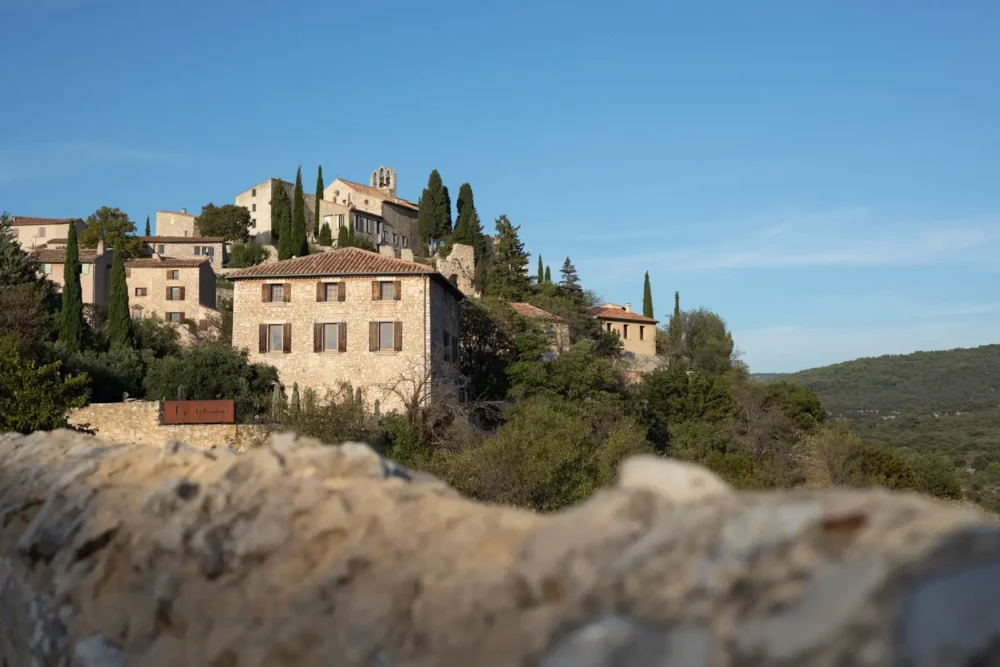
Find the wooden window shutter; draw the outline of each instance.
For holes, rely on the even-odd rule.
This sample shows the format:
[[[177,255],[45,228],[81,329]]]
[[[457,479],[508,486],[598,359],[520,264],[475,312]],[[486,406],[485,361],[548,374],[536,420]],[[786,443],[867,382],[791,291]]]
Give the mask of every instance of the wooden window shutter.
[[[393,329],[393,347],[394,351],[402,351],[402,321],[395,321]]]
[[[285,283],[283,287],[284,302],[291,302],[292,298],[292,283]]]
[[[166,300],[170,301],[172,300],[171,295],[171,287],[167,286],[165,292],[166,290],[166,292],[165,296]]]
[[[401,281],[397,279],[394,283],[393,293],[394,295],[394,300],[399,301],[401,300]]]
[[[283,353],[290,353],[292,349],[292,341],[291,339],[292,327],[291,323],[283,323]]]
[[[267,353],[267,324],[259,324],[259,353]]]
[[[181,285],[180,290],[179,300],[185,300],[186,289],[183,285],[182,287]]]
[[[372,300],[380,300],[380,296],[379,283],[378,281],[372,281]]]
[[[323,351],[322,347],[323,329],[323,325],[320,323],[314,323],[314,352],[319,352]]]
[[[338,285],[338,301],[342,302],[346,300],[346,283],[341,281]]]
[[[346,352],[347,348],[347,322],[340,322],[338,325],[338,352]]]
[[[171,270],[167,270],[166,272],[166,276],[168,280],[173,278],[172,277],[173,271]]]
[[[186,321],[185,320],[185,314],[182,310],[179,314],[179,320],[182,322]]]
[[[378,322],[369,322],[369,351],[378,351]]]
[[[316,282],[316,301],[319,302],[325,301],[325,284],[322,282]]]
[[[265,283],[261,285],[262,289],[262,302],[268,302],[270,298],[270,293],[269,284]]]

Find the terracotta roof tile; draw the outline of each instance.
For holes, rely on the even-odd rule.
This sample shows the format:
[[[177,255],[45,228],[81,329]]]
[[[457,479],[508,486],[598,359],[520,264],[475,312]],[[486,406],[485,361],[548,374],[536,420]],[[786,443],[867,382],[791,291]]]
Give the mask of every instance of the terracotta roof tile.
[[[626,312],[623,308],[619,308],[614,306],[603,305],[587,308],[588,312],[593,316],[599,319],[607,319],[655,324],[659,321],[636,313]]]
[[[566,322],[563,318],[536,307],[528,303],[512,302],[508,304],[521,316],[535,318],[544,319],[553,322]]]
[[[225,242],[225,237],[173,236],[144,236],[140,237],[140,241],[151,244],[162,243],[221,243]]]
[[[418,204],[410,201],[389,195],[386,191],[376,188],[347,180],[341,178],[340,180],[361,193],[384,200],[392,204],[395,204],[418,211]]]
[[[22,216],[11,216],[11,225],[16,226],[43,225],[49,225],[66,224],[82,220],[75,218],[54,219]]]
[[[57,249],[53,248],[45,248],[32,251],[30,254],[31,259],[39,263],[51,264],[60,263],[65,263],[66,253],[66,249],[62,248]],[[96,255],[96,250],[92,249],[79,249],[79,262],[92,264]]]
[[[161,257],[141,258],[127,260],[125,263],[128,268],[190,268],[197,267],[208,262],[207,258],[199,260],[197,259],[180,259],[162,256]]]

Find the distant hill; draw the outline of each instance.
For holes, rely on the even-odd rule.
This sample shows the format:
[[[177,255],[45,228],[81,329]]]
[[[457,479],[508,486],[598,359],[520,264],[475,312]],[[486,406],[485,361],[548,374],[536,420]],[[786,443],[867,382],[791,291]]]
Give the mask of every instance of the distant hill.
[[[765,381],[777,379],[786,377],[789,374],[785,373],[751,373],[750,378],[755,381]]]

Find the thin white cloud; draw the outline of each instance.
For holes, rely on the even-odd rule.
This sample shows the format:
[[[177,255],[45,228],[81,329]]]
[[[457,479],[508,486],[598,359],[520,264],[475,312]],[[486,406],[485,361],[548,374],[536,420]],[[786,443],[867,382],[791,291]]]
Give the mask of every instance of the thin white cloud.
[[[50,175],[53,165],[75,168],[119,164],[157,164],[182,162],[187,158],[180,154],[93,140],[65,142],[52,142],[0,148],[0,183],[43,177]]]

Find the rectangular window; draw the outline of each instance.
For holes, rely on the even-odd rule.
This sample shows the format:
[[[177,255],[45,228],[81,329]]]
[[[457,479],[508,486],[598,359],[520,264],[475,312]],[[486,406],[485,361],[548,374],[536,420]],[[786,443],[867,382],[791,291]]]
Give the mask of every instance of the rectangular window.
[[[200,246],[193,246],[193,251],[194,255],[198,256],[201,255],[201,250],[202,250]]]
[[[52,274],[52,264],[48,263],[41,265],[43,266],[42,270],[45,275],[49,275]]]
[[[395,233],[393,233],[392,236],[392,241],[393,245],[398,245],[398,235]]]
[[[169,300],[175,301],[178,300],[183,300],[183,287],[169,287]]]
[[[284,284],[273,284],[268,286],[269,292],[269,301],[274,302],[284,302]]]
[[[167,273],[167,279],[171,280],[175,280],[179,279],[179,270],[168,270]]]
[[[372,220],[370,219],[366,219],[366,229],[367,233],[372,233]]]
[[[147,288],[141,288],[137,287],[134,291],[134,295],[137,297],[145,297],[147,294]]]
[[[158,244],[157,247],[157,253],[161,255],[165,253],[165,249],[163,244]]]
[[[612,332],[612,325],[611,323],[607,323],[607,330],[608,332]]]
[[[256,220],[254,217],[251,221],[250,226],[252,228],[256,228]]]
[[[409,247],[408,242],[408,237],[404,236],[402,238],[402,244],[404,248],[405,248]]]
[[[628,329],[629,325],[625,324],[623,326],[623,338],[628,339]]]
[[[379,282],[379,300],[392,300],[395,298],[394,283],[389,281]]]
[[[255,188],[253,190],[252,188],[252,192],[251,196],[253,197],[256,197],[256,192],[257,192]]]
[[[378,325],[378,350],[393,350],[394,328],[394,322],[380,322]]]
[[[359,231],[363,231],[363,224],[361,216],[356,214],[355,217],[355,229]]]
[[[39,228],[37,236],[40,237],[45,237],[45,229],[46,228],[43,227]]]
[[[252,212],[256,212],[256,203],[252,204]]]
[[[267,338],[268,344],[267,351],[272,352],[283,352],[283,325],[279,324],[267,325]]]
[[[339,331],[339,324],[335,323],[326,323],[322,325],[322,351],[337,351],[339,347],[339,339],[338,335]]]
[[[639,328],[639,338],[640,340],[644,340],[644,326],[640,325]]]
[[[140,308],[133,308],[132,311],[132,319],[135,320],[139,320],[141,319],[142,309]]]
[[[342,290],[341,285],[343,283],[324,283],[322,286],[322,291],[323,301],[331,302],[332,301],[342,301],[340,294]]]
[[[387,242],[388,240],[388,233],[387,231],[383,229],[381,233],[381,238],[382,242]]]
[[[166,315],[166,321],[173,323],[180,323],[183,319],[183,313],[179,312],[167,312]]]
[[[344,227],[345,225],[344,214],[337,214],[337,225],[338,229]]]
[[[91,270],[91,265],[89,264],[81,264],[81,274],[86,275],[90,274]]]

